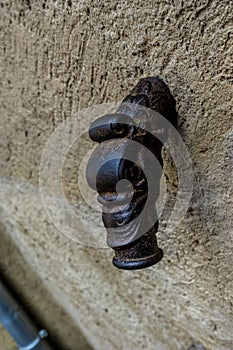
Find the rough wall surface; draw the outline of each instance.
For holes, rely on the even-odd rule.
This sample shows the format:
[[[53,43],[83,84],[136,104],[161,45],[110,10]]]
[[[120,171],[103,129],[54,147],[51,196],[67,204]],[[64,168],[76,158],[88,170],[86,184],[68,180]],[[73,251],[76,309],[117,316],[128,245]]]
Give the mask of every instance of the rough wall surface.
[[[232,324],[233,320],[232,299],[232,231],[233,117],[231,113],[232,95],[232,22],[233,6],[231,1],[171,1],[106,1],[102,2],[82,1],[1,1],[0,32],[1,53],[0,80],[1,119],[0,136],[1,206],[0,217],[6,234],[10,235],[28,264],[33,268],[53,296],[71,316],[95,350],[146,349],[188,349],[194,340],[200,341],[207,350],[229,350],[233,348]],[[165,253],[165,258],[157,266],[137,272],[118,271],[111,264],[112,251],[105,249],[97,249],[76,244],[61,234],[51,222],[43,207],[39,190],[39,166],[43,150],[50,135],[61,122],[84,108],[105,102],[120,101],[141,76],[159,75],[168,83],[177,101],[180,132],[192,157],[194,176],[194,189],[189,209],[182,223],[168,236],[160,226],[159,242]],[[68,199],[79,200],[80,194],[77,185],[77,170],[89,146],[84,142],[71,150],[64,171],[64,190]],[[80,208],[81,218],[75,229],[85,232],[97,230],[93,211]],[[81,349],[80,344],[72,345],[67,338],[67,348]],[[61,212],[60,203],[57,199],[57,213]],[[24,295],[30,297],[30,291],[25,288]],[[0,252],[4,259],[7,249]]]

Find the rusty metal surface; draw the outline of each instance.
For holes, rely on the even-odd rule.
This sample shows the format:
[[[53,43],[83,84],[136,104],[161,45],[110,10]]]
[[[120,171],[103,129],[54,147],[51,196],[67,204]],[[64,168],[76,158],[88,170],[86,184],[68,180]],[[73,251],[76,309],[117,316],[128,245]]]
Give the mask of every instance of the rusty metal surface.
[[[99,143],[89,160],[86,173],[89,185],[98,192],[98,200],[103,206],[102,218],[107,232],[107,244],[115,250],[113,264],[117,267],[123,269],[139,269],[148,267],[160,261],[163,256],[162,250],[157,246],[156,235],[158,228],[158,220],[155,205],[159,195],[160,181],[162,174],[163,162],[161,154],[162,148],[168,134],[168,129],[162,125],[160,119],[155,115],[161,115],[174,126],[177,122],[177,114],[175,108],[175,101],[167,85],[158,77],[148,77],[140,80],[130,93],[122,102],[115,114],[106,115],[98,119],[90,126],[89,135],[92,140]],[[156,167],[152,168],[153,156],[157,161]],[[160,134],[160,138],[155,136]]]

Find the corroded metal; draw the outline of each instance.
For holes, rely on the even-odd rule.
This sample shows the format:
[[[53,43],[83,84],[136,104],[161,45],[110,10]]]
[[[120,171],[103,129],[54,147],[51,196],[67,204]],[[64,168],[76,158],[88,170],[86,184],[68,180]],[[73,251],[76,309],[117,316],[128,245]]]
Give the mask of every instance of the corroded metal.
[[[162,175],[163,160],[161,154],[163,143],[156,135],[163,132],[163,139],[166,139],[168,131],[160,123],[159,118],[155,118],[157,112],[175,126],[177,122],[177,114],[175,108],[175,101],[167,85],[158,77],[142,78],[122,103],[115,114],[106,115],[98,119],[90,126],[89,135],[92,140],[100,144],[90,158],[87,168],[87,180],[90,186],[99,192],[98,201],[103,204],[102,219],[107,231],[107,244],[116,251],[112,263],[117,267],[123,269],[141,269],[152,265],[160,261],[163,256],[162,250],[157,246],[156,233],[158,229],[158,220],[155,205],[159,195],[160,179]],[[146,175],[146,170],[151,167],[153,161],[150,154],[156,157],[158,163],[151,176]],[[116,185],[121,180],[127,180],[121,188],[117,190]],[[151,151],[145,153],[145,149]],[[150,110],[156,112],[152,114]]]

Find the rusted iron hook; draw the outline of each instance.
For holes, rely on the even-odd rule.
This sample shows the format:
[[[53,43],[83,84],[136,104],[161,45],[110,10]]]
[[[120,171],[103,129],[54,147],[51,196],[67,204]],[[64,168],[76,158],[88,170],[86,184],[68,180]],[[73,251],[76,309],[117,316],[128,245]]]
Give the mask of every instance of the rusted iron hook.
[[[92,123],[89,130],[89,135],[92,140],[99,143],[89,160],[86,173],[89,185],[98,192],[98,200],[103,206],[102,218],[107,232],[107,244],[116,251],[112,263],[118,268],[131,270],[145,268],[157,263],[163,258],[163,251],[157,246],[156,233],[158,229],[158,221],[155,204],[159,195],[160,179],[162,175],[163,162],[161,154],[163,143],[157,135],[162,133],[165,142],[168,131],[155,116],[160,115],[175,126],[177,122],[177,115],[175,107],[175,101],[167,85],[158,77],[147,77],[140,80],[130,93],[122,102],[116,113],[103,116]],[[155,168],[151,167],[154,157],[158,160]],[[121,182],[122,186],[117,189],[117,184]]]

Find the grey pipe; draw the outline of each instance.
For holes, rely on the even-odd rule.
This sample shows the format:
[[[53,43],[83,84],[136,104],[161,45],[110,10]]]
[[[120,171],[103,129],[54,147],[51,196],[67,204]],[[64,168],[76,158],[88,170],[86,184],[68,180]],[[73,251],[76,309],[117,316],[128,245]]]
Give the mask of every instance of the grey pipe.
[[[18,346],[19,350],[52,350],[48,343],[44,339],[48,334],[46,330],[42,330],[38,331],[31,321],[12,296],[0,280],[0,321],[8,332],[13,338]]]

